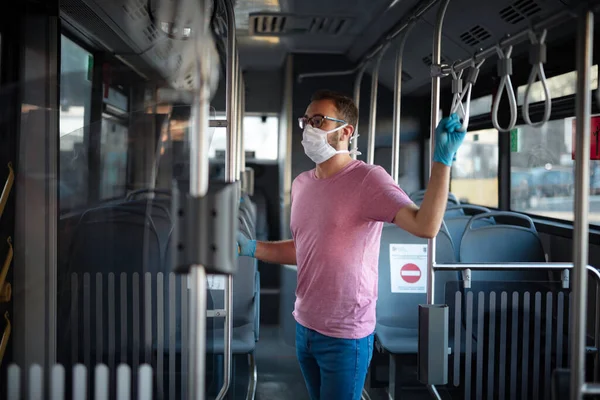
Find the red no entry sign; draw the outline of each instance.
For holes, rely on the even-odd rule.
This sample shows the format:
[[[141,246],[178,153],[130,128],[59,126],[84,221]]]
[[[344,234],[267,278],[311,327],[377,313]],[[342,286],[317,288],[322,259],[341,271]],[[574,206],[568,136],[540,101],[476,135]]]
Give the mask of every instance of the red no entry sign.
[[[400,274],[403,280],[408,283],[414,283],[418,282],[421,276],[421,271],[419,267],[414,264],[410,263],[404,265],[401,269]]]

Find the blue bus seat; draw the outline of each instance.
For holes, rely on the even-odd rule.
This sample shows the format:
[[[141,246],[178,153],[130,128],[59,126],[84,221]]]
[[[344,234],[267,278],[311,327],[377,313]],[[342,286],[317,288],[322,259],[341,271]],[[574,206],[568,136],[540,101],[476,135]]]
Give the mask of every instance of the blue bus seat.
[[[418,305],[426,303],[426,293],[391,293],[390,244],[427,244],[427,240],[413,235],[392,224],[385,224],[382,232],[379,265],[376,335],[384,349],[393,354],[416,354],[418,345]],[[436,241],[436,261],[440,263],[456,263],[452,241],[443,222]],[[439,298],[443,299],[444,288],[446,279],[456,279],[460,275],[456,272],[436,273],[435,288]]]
[[[146,213],[135,208],[117,204],[88,210],[82,214],[76,227],[69,249],[68,265],[60,272],[58,304],[61,321],[58,334],[63,339],[59,345],[59,358],[69,363],[91,355],[96,356],[97,352],[96,345],[99,335],[108,338],[108,322],[112,321],[114,332],[121,332],[122,319],[117,317],[119,310],[110,320],[107,289],[109,274],[114,274],[115,286],[115,304],[127,303],[125,313],[131,317],[133,309],[132,275],[137,273],[139,277],[139,306],[143,309],[145,296],[144,275],[149,272],[152,277],[152,285],[155,286],[157,273],[164,272],[163,255],[159,238],[153,222]],[[114,350],[117,354],[113,356],[107,353],[109,346],[103,345],[103,358],[115,357],[115,359],[130,358],[134,351],[129,347],[134,340],[132,327],[123,327],[127,334],[127,344],[121,342],[121,337],[117,334],[115,339],[117,344]],[[97,298],[101,298],[103,326],[101,331],[96,325],[97,317],[87,317],[83,308],[87,303],[95,305]],[[141,338],[145,336],[145,314],[141,311],[138,316],[140,339],[139,356],[150,349]],[[78,342],[77,358],[71,354],[70,338],[83,336],[85,328],[90,330],[89,342],[86,349],[84,339]],[[98,273],[102,277],[103,293],[97,293],[95,284]],[[124,293],[119,283],[121,274],[125,274],[127,281],[127,287]],[[91,287],[85,287],[84,274],[89,274]],[[77,315],[72,313],[74,303],[77,303]],[[76,279],[77,288],[75,291],[70,290]],[[90,296],[86,303],[84,292]],[[156,307],[152,303],[152,316]],[[155,317],[152,322],[155,331]]]
[[[444,218],[445,223],[454,245],[456,262],[460,262],[460,247],[465,228],[473,215],[490,212],[490,210],[485,207],[461,204],[448,207],[445,213]],[[476,227],[486,225],[494,224],[494,221],[491,217],[486,219],[478,219],[474,226]]]
[[[419,190],[411,193],[409,194],[409,198],[415,202],[415,204],[421,204],[424,198],[426,190],[424,188],[423,190]],[[455,205],[460,205],[460,202],[457,197],[453,193],[449,192],[448,197],[448,206]]]
[[[467,224],[461,241],[460,252],[460,261],[466,263],[491,263],[530,262],[546,262],[546,258],[542,243],[532,220],[528,216],[518,213],[501,211],[482,213],[471,217]],[[496,224],[482,224],[481,220],[493,219]]]

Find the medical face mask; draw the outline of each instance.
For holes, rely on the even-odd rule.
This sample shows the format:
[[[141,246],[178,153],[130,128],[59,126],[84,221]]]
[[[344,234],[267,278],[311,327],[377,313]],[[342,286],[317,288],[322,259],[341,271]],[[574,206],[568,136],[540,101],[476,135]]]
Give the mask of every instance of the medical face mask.
[[[327,140],[328,134],[335,132],[347,126],[347,123],[337,128],[329,131],[324,131],[311,125],[307,125],[304,130],[302,144],[306,154],[311,160],[317,164],[320,164],[328,160],[337,154],[346,154],[344,153],[353,154],[361,154],[359,151],[337,150],[329,144]],[[359,135],[355,135],[350,140],[356,139]]]

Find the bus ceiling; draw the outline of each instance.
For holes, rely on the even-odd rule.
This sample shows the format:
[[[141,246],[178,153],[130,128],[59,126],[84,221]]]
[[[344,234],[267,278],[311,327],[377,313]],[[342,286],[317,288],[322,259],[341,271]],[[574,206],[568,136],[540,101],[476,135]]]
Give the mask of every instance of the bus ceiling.
[[[403,94],[412,92],[427,93],[432,60],[431,47],[438,0],[356,0],[352,2],[333,0],[237,0],[235,4],[236,32],[240,63],[244,70],[274,70],[282,67],[287,53],[331,54],[345,56],[348,62],[347,74],[354,72],[363,63],[371,59],[389,43],[388,49],[381,59],[379,81],[390,89],[394,87],[394,75],[397,49],[403,32],[410,22],[415,22],[406,45],[403,63]],[[185,40],[171,40],[156,20],[161,12],[159,0],[121,0],[111,1],[89,0],[63,0],[61,4],[62,19],[67,25],[95,44],[98,50],[110,52],[147,79],[169,76],[177,57],[188,58],[192,48]],[[469,60],[479,49],[490,47],[506,39],[506,33],[521,32],[537,22],[571,7],[561,0],[499,0],[492,3],[470,0],[452,0],[448,7],[443,29],[442,63],[457,60]],[[212,3],[211,26],[224,69],[226,53],[227,20],[223,0]],[[574,24],[568,24],[560,29],[548,31],[548,41],[556,40],[559,35],[574,35]],[[526,55],[530,46],[524,45],[513,48],[512,58]],[[328,65],[321,63],[315,58],[314,73],[328,71]],[[483,63],[482,71],[495,68],[495,63]],[[367,62],[366,71],[371,74],[374,62]]]

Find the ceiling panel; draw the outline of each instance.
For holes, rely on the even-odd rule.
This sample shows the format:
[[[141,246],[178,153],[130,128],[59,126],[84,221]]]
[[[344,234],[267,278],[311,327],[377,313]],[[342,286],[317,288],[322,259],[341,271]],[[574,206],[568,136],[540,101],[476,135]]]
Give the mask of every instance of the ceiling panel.
[[[495,1],[452,0],[447,10],[443,26],[442,55],[446,62],[450,63],[456,60],[466,59],[473,56],[478,49],[488,47],[502,40],[507,33],[515,33],[527,28],[532,23],[565,7],[560,0],[493,0]],[[405,49],[404,70],[413,78],[403,84],[403,93],[409,93],[430,83],[429,69],[426,62],[432,51],[433,26],[437,12],[437,6],[422,17],[411,33]],[[395,54],[389,54],[383,59],[380,71],[380,81],[388,87],[393,89],[395,66]],[[513,57],[528,50],[528,43],[514,48]],[[495,57],[493,62],[486,62],[482,67],[482,72],[495,68]],[[561,34],[563,32],[553,32],[549,39]],[[465,18],[465,12],[468,8],[468,18]],[[447,78],[444,83],[450,82]]]
[[[420,0],[398,0],[397,2],[391,1],[382,2],[379,12],[376,17],[369,20],[356,40],[353,45],[348,51],[348,56],[350,60],[355,61],[362,56],[379,41],[382,36],[406,16],[414,7],[420,3]],[[392,8],[387,8],[392,4],[394,4]]]
[[[366,27],[373,23],[374,17],[382,12],[392,0],[238,0],[235,9],[236,15],[237,37],[249,39],[240,42],[240,50],[242,54],[242,63],[249,68],[259,64],[264,67],[266,60],[255,57],[249,57],[250,52],[244,46],[251,46],[263,55],[273,53],[273,56],[268,55],[267,60],[278,60],[280,51],[300,53],[318,53],[345,54],[364,32]],[[270,22],[271,26],[265,24],[266,29],[274,28],[274,32],[261,32],[257,35],[251,35],[253,30],[249,25],[250,16],[259,13],[264,13],[270,17],[279,15],[284,17],[288,30],[278,31],[281,20],[269,19],[260,20],[266,24]],[[326,29],[328,24],[340,18],[346,20],[343,29],[337,34],[331,30],[323,29],[320,33],[318,28],[323,25]],[[297,33],[297,31],[304,31],[312,26],[312,32]],[[262,41],[257,40],[259,35],[264,37]],[[317,25],[313,24],[316,19]]]
[[[424,19],[414,26],[408,37],[405,47],[403,59],[403,71],[410,76],[410,79],[405,78],[402,89],[404,93],[408,93],[413,89],[423,85],[430,80],[431,54],[432,48],[433,26]],[[392,89],[394,84],[395,66],[396,56],[400,38],[398,38],[388,51],[381,64],[379,78],[381,83]],[[470,53],[461,47],[449,40],[444,40],[443,44],[442,57],[443,61],[450,62],[454,59],[459,58],[466,58],[470,57]],[[437,10],[433,10],[429,12],[435,14]]]

